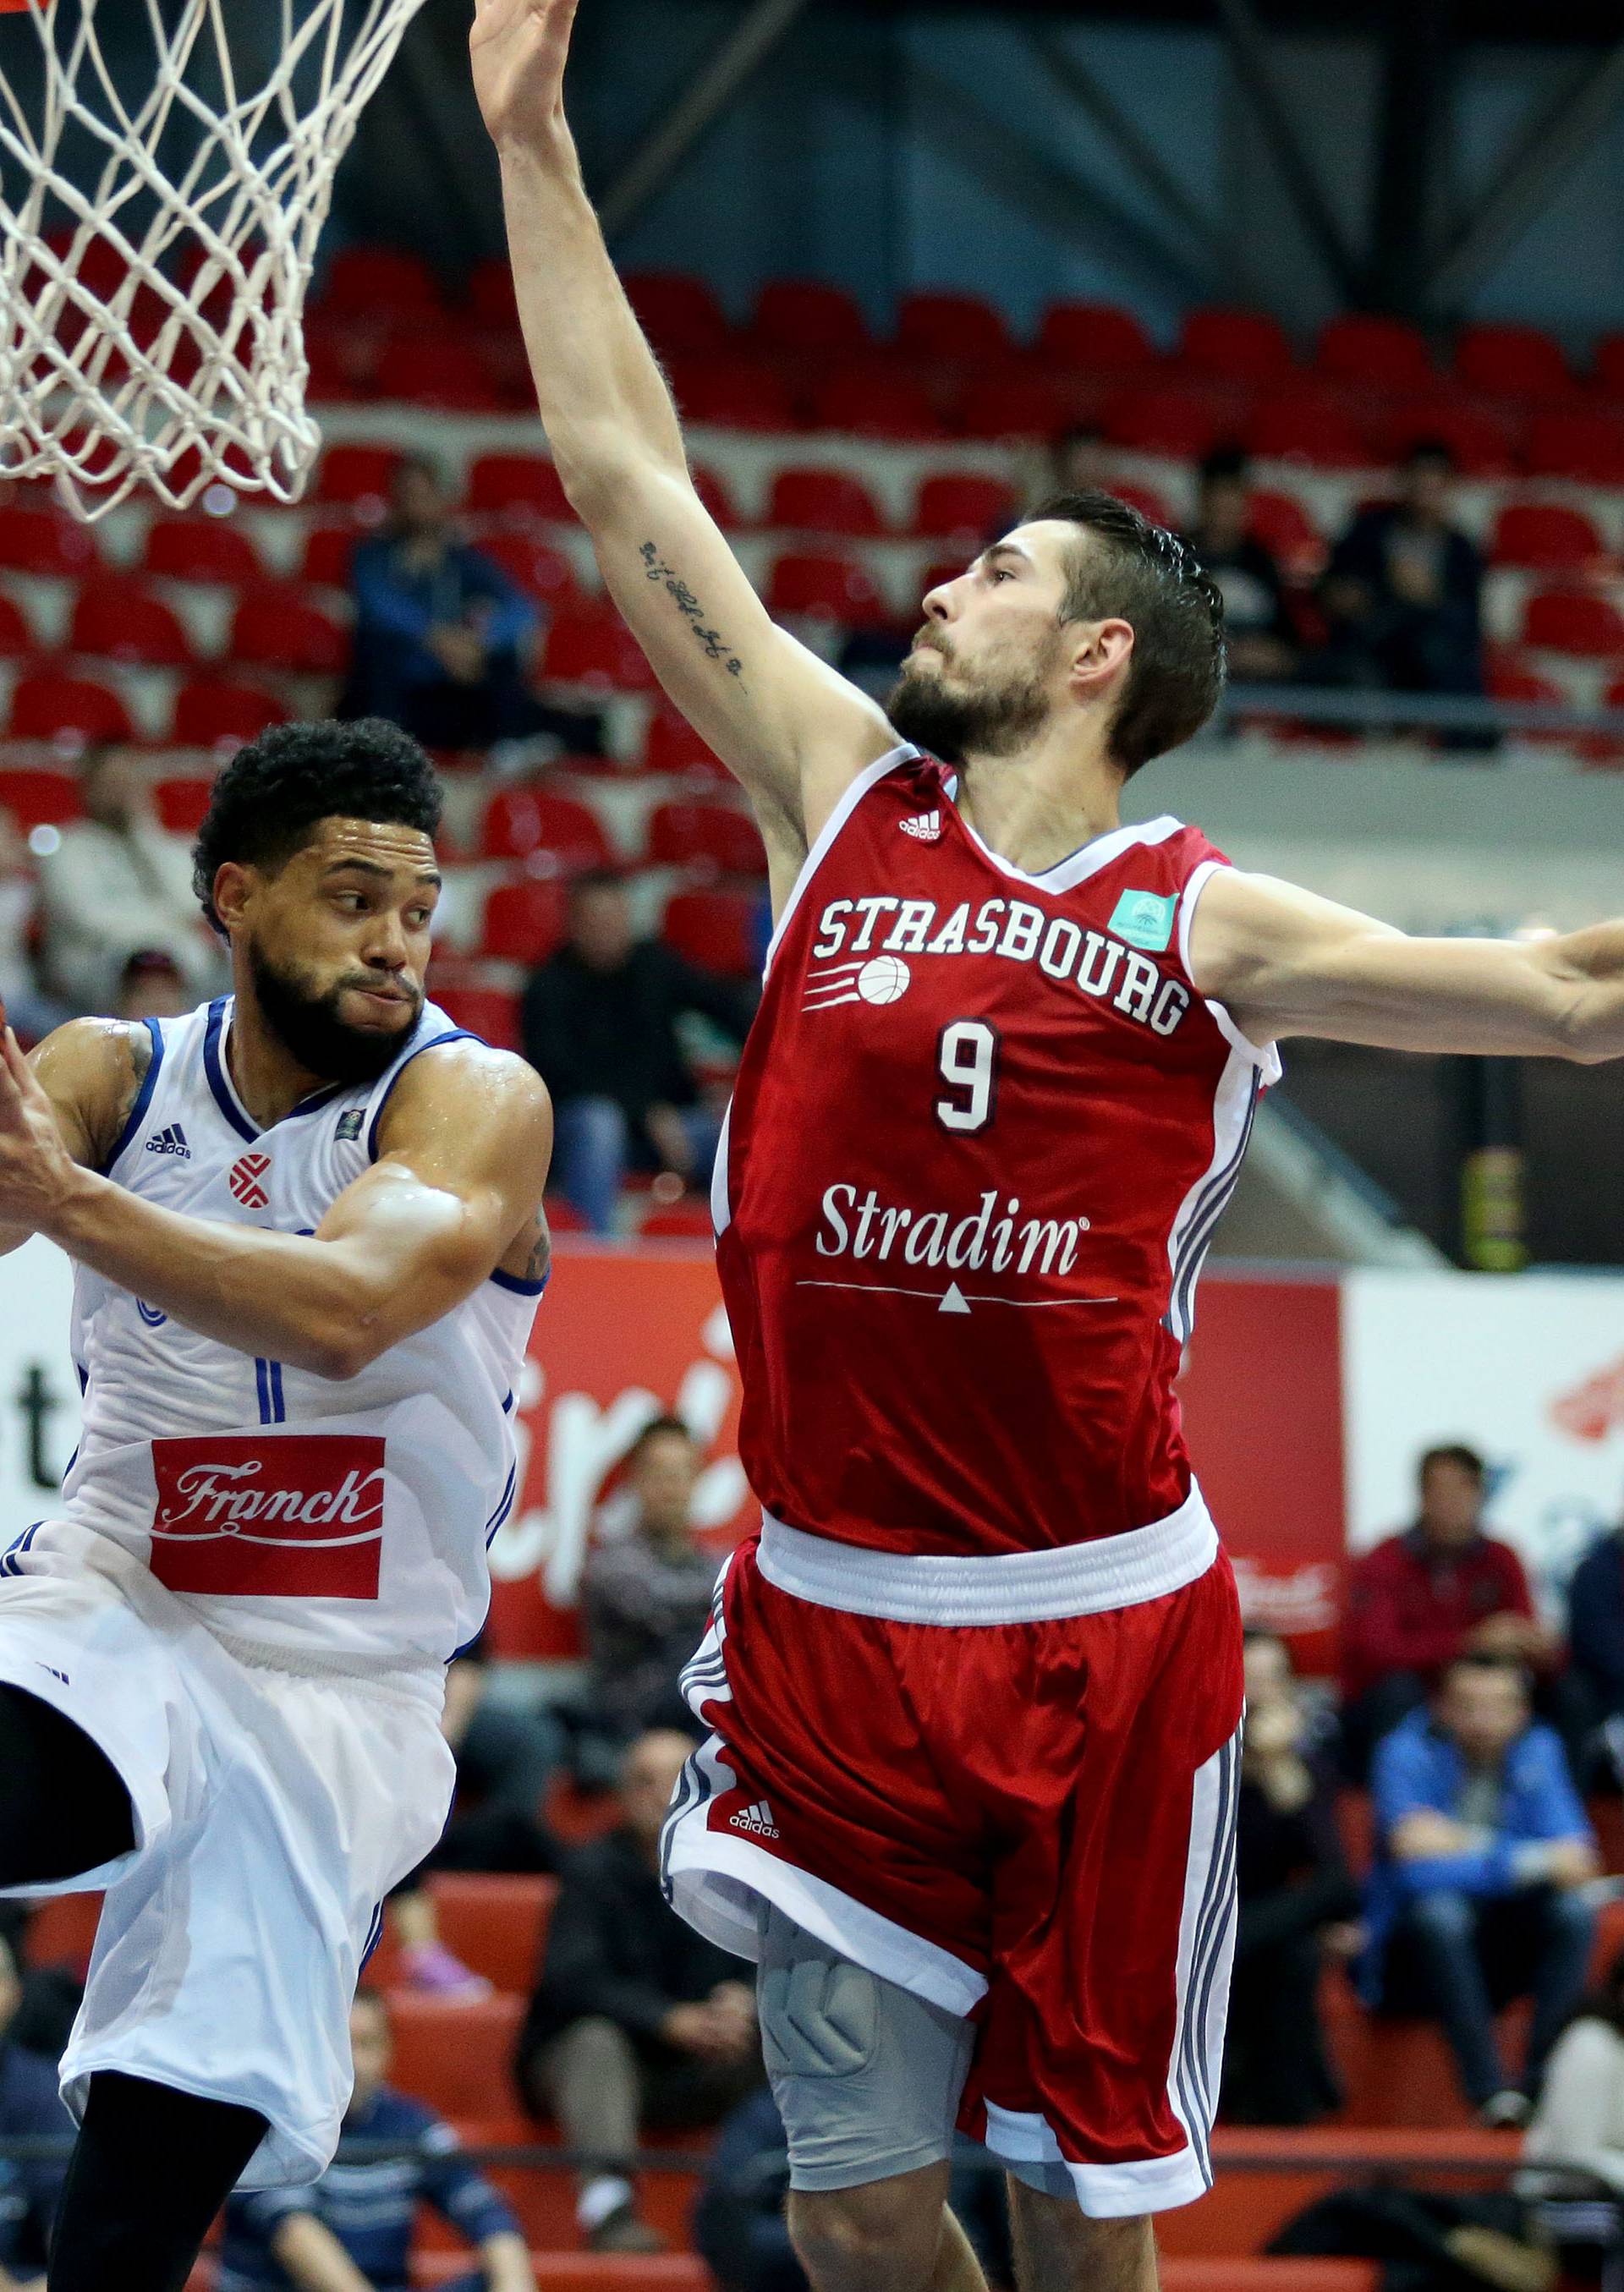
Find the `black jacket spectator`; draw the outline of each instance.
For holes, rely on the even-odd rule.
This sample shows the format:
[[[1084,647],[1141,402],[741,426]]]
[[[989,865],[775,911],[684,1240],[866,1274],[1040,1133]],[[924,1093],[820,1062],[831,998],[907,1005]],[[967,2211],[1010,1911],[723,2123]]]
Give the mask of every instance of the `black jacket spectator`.
[[[1222,593],[1231,675],[1239,681],[1272,681],[1291,676],[1297,664],[1297,639],[1287,606],[1284,584],[1273,553],[1250,528],[1250,492],[1246,458],[1238,448],[1220,448],[1208,456],[1200,467],[1196,512],[1187,541]]]
[[[661,941],[646,940],[632,943],[622,962],[609,969],[595,968],[568,945],[530,976],[523,1000],[523,1038],[526,1056],[545,1078],[555,1104],[582,1098],[608,1098],[618,1105],[637,1134],[643,1134],[649,1110],[655,1105],[692,1106],[700,1094],[677,1033],[677,1020],[697,1012],[740,1041],[753,1016],[754,997],[749,989],[698,968]]]
[[[1402,472],[1400,499],[1361,511],[1335,548],[1320,596],[1331,628],[1330,643],[1313,666],[1314,681],[1411,692],[1473,697],[1483,690],[1481,602],[1483,563],[1473,541],[1448,520],[1452,459],[1442,446],[1418,445]]]
[[[1624,1714],[1624,1530],[1616,1530],[1599,1538],[1586,1554],[1574,1572],[1568,1592],[1569,1644],[1572,1664],[1593,1699],[1596,1717],[1604,1719]]]

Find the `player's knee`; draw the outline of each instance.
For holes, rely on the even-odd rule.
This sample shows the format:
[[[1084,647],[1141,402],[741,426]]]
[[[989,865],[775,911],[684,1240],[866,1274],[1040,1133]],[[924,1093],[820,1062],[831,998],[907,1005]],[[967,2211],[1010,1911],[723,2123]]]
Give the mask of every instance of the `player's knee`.
[[[788,2209],[791,2240],[815,2292],[924,2292],[931,2280],[941,2232],[942,2214],[939,2189],[924,2195],[912,2175],[901,2175],[842,2190],[792,2191]]]

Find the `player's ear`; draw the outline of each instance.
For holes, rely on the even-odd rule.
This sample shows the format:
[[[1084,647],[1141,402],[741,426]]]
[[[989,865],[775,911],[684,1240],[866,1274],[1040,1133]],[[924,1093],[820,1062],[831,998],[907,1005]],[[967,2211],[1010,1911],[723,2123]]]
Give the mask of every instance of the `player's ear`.
[[[224,861],[216,872],[212,888],[213,904],[222,924],[228,932],[243,921],[258,880],[257,871],[240,863]]]
[[[1117,617],[1071,625],[1070,633],[1071,647],[1071,681],[1074,696],[1081,700],[1095,698],[1103,686],[1117,678],[1126,668],[1135,643],[1133,626],[1125,619]]]

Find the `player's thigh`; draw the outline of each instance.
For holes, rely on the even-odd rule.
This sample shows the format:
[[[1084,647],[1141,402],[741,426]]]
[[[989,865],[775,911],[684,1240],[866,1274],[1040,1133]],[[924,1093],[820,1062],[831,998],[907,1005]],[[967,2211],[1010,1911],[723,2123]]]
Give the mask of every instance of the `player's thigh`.
[[[770,1905],[763,1911],[758,1996],[764,2055],[786,2132],[792,2191],[811,2192],[846,2191],[940,2167],[945,2177],[933,2202],[939,2212],[958,2107],[975,2039],[972,2024],[843,1957]]]

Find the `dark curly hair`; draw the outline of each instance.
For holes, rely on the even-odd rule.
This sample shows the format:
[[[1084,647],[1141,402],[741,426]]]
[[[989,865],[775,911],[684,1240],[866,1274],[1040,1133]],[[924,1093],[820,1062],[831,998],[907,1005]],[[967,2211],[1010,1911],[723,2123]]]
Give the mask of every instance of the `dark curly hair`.
[[[324,721],[273,727],[241,748],[219,775],[193,851],[193,885],[206,920],[217,931],[223,930],[212,897],[218,868],[227,861],[276,871],[309,841],[311,831],[321,819],[334,816],[401,824],[434,836],[441,821],[442,800],[439,775],[419,744],[400,728],[380,718],[345,722]]]
[[[1090,534],[1097,546],[1076,549],[1061,613],[1062,622],[1120,617],[1133,626],[1135,645],[1110,731],[1111,754],[1126,775],[1192,738],[1209,718],[1224,691],[1227,668],[1222,594],[1184,541],[1111,494],[1088,491],[1057,495],[1025,512],[1022,523],[1052,520],[1074,523]]]

